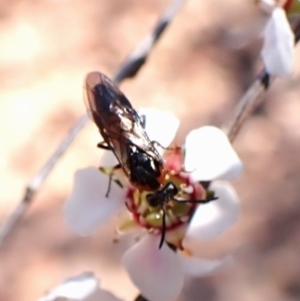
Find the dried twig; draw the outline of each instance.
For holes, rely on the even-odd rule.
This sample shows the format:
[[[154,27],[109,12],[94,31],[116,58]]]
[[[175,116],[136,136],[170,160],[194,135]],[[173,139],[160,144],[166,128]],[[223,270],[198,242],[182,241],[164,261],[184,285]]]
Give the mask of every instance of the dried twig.
[[[230,117],[227,123],[225,124],[224,129],[231,143],[235,138],[241,127],[246,120],[252,113],[261,103],[263,100],[264,93],[268,88],[274,78],[269,76],[269,74],[264,70],[257,78],[254,82],[245,93],[240,100],[237,105],[233,113]]]
[[[46,163],[40,170],[32,179],[29,183],[25,190],[23,197],[16,207],[3,224],[0,230],[0,247],[3,241],[12,230],[13,228],[25,213],[29,206],[32,202],[33,198],[40,187],[46,179],[49,174],[59,159],[64,153],[74,140],[86,124],[88,120],[88,116],[86,115],[82,116],[70,130],[53,154]]]
[[[145,63],[148,56],[156,42],[169,24],[174,18],[174,17],[186,0],[174,0],[166,10],[159,20],[153,31],[144,39],[141,43],[132,53],[121,67],[119,72],[115,75],[114,80],[115,82],[119,83],[121,80],[135,76],[138,71],[140,70],[141,66]]]
[[[274,76],[270,76],[264,69],[254,82],[242,97],[238,103],[234,111],[232,116],[228,119],[228,122],[224,125],[224,129],[228,136],[231,143],[235,138],[238,132],[243,124],[246,120],[261,103],[263,100],[264,93],[265,93],[275,78]],[[300,37],[300,22],[299,20],[293,24],[293,30],[295,34],[295,44],[299,41]]]
[[[3,224],[0,230],[0,246],[17,223],[23,216],[29,207],[38,191],[58,161],[78,135],[89,120],[86,114],[81,117],[71,129],[47,162],[33,178],[27,186],[23,197],[16,207]],[[186,0],[174,0],[166,9],[163,15],[159,19],[153,31],[145,38],[125,61],[125,62],[120,68],[114,78],[115,83],[120,83],[123,79],[134,77],[146,61],[156,43],[161,35],[170,23],[185,1]]]
[[[224,129],[230,140],[232,142],[235,138],[242,125],[245,121],[250,115],[256,107],[260,104],[263,99],[262,96],[263,92],[267,90],[271,81],[270,77],[264,70],[259,77],[255,81],[242,97],[238,103],[233,114],[229,119],[227,123],[224,127]],[[148,301],[146,298],[139,294],[133,301]],[[201,182],[201,184],[208,188],[211,182]],[[177,248],[169,243],[169,247],[171,247],[176,253]]]

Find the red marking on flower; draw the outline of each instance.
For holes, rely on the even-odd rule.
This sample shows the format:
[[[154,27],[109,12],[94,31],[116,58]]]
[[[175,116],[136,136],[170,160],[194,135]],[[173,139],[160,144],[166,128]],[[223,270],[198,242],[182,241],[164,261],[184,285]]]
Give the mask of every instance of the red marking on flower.
[[[190,201],[188,200],[200,200],[206,198],[206,192],[200,183],[191,181],[189,175],[183,172],[173,174],[168,174],[166,178],[178,186],[180,191],[179,201],[171,200],[155,208],[151,207],[147,202],[146,197],[147,193],[145,194],[137,188],[135,189],[129,189],[126,196],[128,209],[129,209],[135,222],[142,227],[148,229],[155,229],[161,231],[162,227],[161,221],[162,217],[162,213],[161,211],[162,205],[165,210],[168,221],[166,229],[167,231],[171,231],[184,224],[187,224],[199,204],[196,203],[180,202],[180,200]],[[158,218],[155,220],[154,215]],[[166,185],[165,181],[162,185]],[[186,187],[187,191],[184,191]]]
[[[284,10],[288,13],[291,7],[294,0],[287,0],[283,7]]]
[[[184,155],[183,151],[181,147],[175,146],[172,150],[166,151],[165,155],[164,153],[165,163],[165,169],[171,171],[175,171],[179,172],[179,171],[183,170]]]
[[[184,151],[179,147],[176,146],[170,150],[167,150],[164,157],[165,158],[164,167],[160,176],[159,181],[161,184],[160,188],[156,191],[146,190],[139,187],[129,187],[126,196],[126,204],[132,215],[132,219],[140,226],[146,229],[154,231],[153,234],[160,234],[163,229],[162,222],[163,216],[163,212],[165,212],[166,224],[165,231],[172,231],[184,225],[187,225],[194,213],[199,203],[188,202],[191,201],[199,201],[206,198],[206,190],[201,184],[192,180],[188,172],[185,172],[183,167],[184,157]],[[178,193],[173,196],[166,194],[166,199],[156,206],[151,206],[147,200],[147,193],[154,195],[157,193],[159,197],[169,183],[173,183],[178,188]]]

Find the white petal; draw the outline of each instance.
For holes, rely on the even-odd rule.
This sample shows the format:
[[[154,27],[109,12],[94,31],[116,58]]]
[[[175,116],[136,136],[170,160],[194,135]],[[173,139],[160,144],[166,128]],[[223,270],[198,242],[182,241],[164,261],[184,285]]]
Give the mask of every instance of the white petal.
[[[119,187],[113,183],[112,184],[110,193],[108,198],[105,197],[108,185],[108,176],[104,175],[97,169],[93,167],[83,169],[79,170],[75,173],[73,190],[70,196],[66,201],[64,209],[66,222],[71,229],[78,234],[83,236],[92,234],[98,227],[106,222],[124,203],[125,196],[124,195],[124,191]]]
[[[139,289],[143,296],[150,301],[174,301],[180,293],[183,286],[184,276],[182,266],[176,253],[174,252],[164,243],[161,249],[158,248],[160,238],[152,235],[146,235],[137,243],[133,247],[126,251],[122,258],[122,261],[129,275],[133,282]]]
[[[216,272],[222,268],[226,266],[232,262],[232,258],[231,256],[227,256],[223,258],[215,260],[205,260],[190,256],[184,256],[184,254],[178,253],[179,256],[182,263],[185,274],[189,276],[195,277],[199,277],[208,276]]]
[[[295,44],[294,36],[284,10],[278,7],[273,10],[273,11],[267,24],[264,31],[264,42],[263,47],[261,53],[266,69],[269,73],[276,76],[285,77],[291,75],[293,70],[294,50],[294,42]]]
[[[98,280],[94,277],[92,273],[86,273],[81,275],[67,280],[49,293],[38,301],[54,301],[59,298],[65,298],[75,300],[84,300],[93,294],[98,290]]]
[[[49,293],[38,301],[62,301],[60,300],[69,301],[100,301],[98,300],[105,301],[122,301],[116,298],[113,294],[107,291],[100,289],[98,281],[93,275],[93,273],[85,273],[79,276],[71,278],[67,280]]]
[[[268,14],[271,14],[274,8],[276,7],[277,3],[273,0],[260,0],[258,4],[259,6],[262,10],[263,11]]]
[[[145,115],[145,129],[151,141],[156,141],[160,143],[163,147],[167,147],[170,145],[174,138],[178,129],[180,122],[178,118],[173,114],[171,112],[159,110],[151,108],[145,108],[138,111],[140,116]]]
[[[190,132],[186,138],[186,144],[185,167],[186,171],[191,172],[191,177],[197,181],[207,181],[217,179],[231,180],[236,178],[243,172],[242,164],[238,156],[232,147],[227,137],[224,132],[217,128],[212,126],[205,126]]]
[[[190,223],[187,233],[187,238],[192,237],[198,239],[212,239],[219,235],[225,231],[236,222],[239,213],[240,205],[238,197],[233,187],[227,183],[221,182],[216,181],[211,184],[210,189],[214,191],[218,199],[209,203],[199,206],[196,211]]]
[[[122,301],[122,300],[118,298],[109,291],[103,290],[102,289],[98,289],[94,294],[90,296],[86,299],[83,301]],[[61,300],[56,300],[59,301]],[[74,300],[69,300],[72,301]],[[76,301],[75,299],[74,301]]]
[[[104,151],[100,159],[100,163],[99,166],[104,167],[112,167],[118,164],[118,161],[116,157],[112,151],[108,150],[104,150]]]

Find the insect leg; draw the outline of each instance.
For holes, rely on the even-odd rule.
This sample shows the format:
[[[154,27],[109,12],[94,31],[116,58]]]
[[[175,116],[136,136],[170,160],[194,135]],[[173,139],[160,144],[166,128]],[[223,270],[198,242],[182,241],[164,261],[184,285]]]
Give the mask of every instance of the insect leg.
[[[122,165],[118,164],[114,166],[111,171],[109,175],[109,179],[108,188],[105,196],[108,197],[111,189],[112,178],[115,170],[119,169],[122,167],[120,166]]]
[[[154,147],[154,146],[158,146],[163,149],[166,150],[172,150],[172,151],[181,149],[182,148],[178,146],[174,147],[165,147],[162,145],[157,141],[152,141],[151,140],[150,145]]]
[[[97,144],[98,149],[99,148],[107,150],[111,150],[111,147],[105,142],[107,141],[103,141]]]
[[[139,115],[141,122],[143,128],[145,129],[146,125],[146,116],[144,115]]]
[[[159,244],[159,248],[160,250],[164,242],[166,233],[166,213],[164,208],[162,208],[162,213],[163,211],[162,218],[162,228],[161,239]]]

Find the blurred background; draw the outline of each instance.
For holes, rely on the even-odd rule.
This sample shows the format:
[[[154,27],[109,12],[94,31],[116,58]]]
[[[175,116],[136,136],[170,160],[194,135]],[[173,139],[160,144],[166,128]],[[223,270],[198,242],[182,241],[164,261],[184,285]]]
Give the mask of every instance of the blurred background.
[[[83,78],[88,71],[98,70],[112,77],[129,53],[153,27],[158,17],[170,1],[166,0],[88,0],[13,0],[9,1],[1,0],[0,5],[0,202],[0,221],[4,220],[21,198],[26,184],[45,162],[74,123],[85,111],[82,96]],[[291,301],[300,299],[300,124],[299,51],[297,50],[294,76],[287,80],[277,80],[267,94],[265,102],[247,122],[233,144],[245,165],[245,173],[234,185],[240,195],[242,208],[240,217],[236,225],[217,240],[203,245],[200,250],[205,258],[215,258],[225,253],[233,253],[235,262],[227,269],[213,276],[202,279],[187,279],[185,287],[179,299],[185,301],[278,300]],[[221,125],[229,116],[234,106],[260,70],[259,49],[261,41],[257,38],[262,22],[261,16],[250,0],[205,1],[189,0],[161,39],[147,63],[135,79],[123,82],[121,87],[136,108],[150,106],[171,111],[183,121],[176,140],[181,143],[191,129],[207,124]],[[68,277],[92,270],[101,278],[102,287],[111,291],[123,300],[133,300],[137,293],[120,264],[121,255],[130,244],[122,239],[117,245],[113,243],[115,219],[93,237],[79,238],[65,226],[62,209],[64,201],[71,191],[74,171],[79,168],[98,165],[101,152],[96,146],[100,139],[97,129],[91,122],[59,162],[41,189],[27,214],[0,250],[0,301],[34,301]]]

